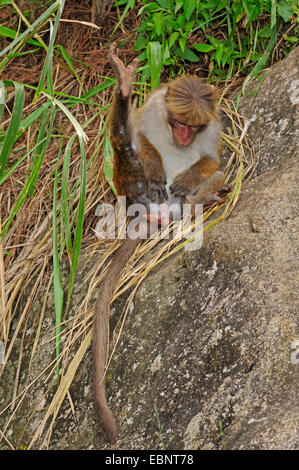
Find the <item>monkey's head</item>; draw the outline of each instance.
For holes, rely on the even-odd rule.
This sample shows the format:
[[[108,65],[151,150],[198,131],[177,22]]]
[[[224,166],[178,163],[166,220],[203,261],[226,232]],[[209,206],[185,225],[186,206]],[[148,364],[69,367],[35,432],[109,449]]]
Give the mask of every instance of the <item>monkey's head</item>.
[[[200,79],[195,76],[190,76],[186,75],[175,80],[169,83],[166,98],[166,102],[168,113],[168,121],[175,142],[178,146],[185,147],[190,145],[194,140],[197,133],[205,129],[211,119],[215,119],[218,99],[215,88],[209,85],[204,84]]]

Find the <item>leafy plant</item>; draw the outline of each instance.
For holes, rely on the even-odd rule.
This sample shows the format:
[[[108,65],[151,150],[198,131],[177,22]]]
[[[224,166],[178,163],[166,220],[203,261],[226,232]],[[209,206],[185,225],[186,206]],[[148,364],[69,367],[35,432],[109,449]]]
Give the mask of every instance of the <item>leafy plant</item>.
[[[202,54],[209,54],[209,60],[213,67],[209,75],[218,79],[225,77],[229,78],[234,72],[243,70],[244,74],[254,66],[254,73],[258,73],[267,63],[271,51],[276,43],[282,22],[288,22],[293,16],[298,15],[298,8],[293,0],[202,0],[141,0],[142,5],[138,12],[141,22],[138,28],[138,36],[135,43],[135,51],[140,52],[138,60],[147,60],[148,64],[143,71],[142,78],[148,78],[151,74],[152,65],[149,59],[149,52],[152,43],[161,47],[161,67],[170,65],[170,74],[175,72],[174,66],[184,62],[198,62]],[[195,33],[203,38],[202,42],[193,40]],[[121,0],[116,5],[123,4]]]

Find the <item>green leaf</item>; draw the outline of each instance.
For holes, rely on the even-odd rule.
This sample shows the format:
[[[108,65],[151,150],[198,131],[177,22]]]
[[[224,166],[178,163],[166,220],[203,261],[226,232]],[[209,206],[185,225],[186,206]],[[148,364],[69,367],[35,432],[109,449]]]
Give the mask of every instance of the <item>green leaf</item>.
[[[192,46],[196,51],[205,53],[209,52],[213,50],[215,50],[215,46],[207,44],[197,44]]]
[[[222,65],[221,64],[222,57],[223,53],[223,45],[221,42],[217,47],[215,56],[218,66]]]
[[[258,31],[258,36],[261,38],[269,38],[271,35],[271,29],[270,24],[266,25],[265,27]]]
[[[147,43],[147,39],[143,35],[139,35],[135,43],[134,47],[134,51],[136,51],[136,52],[146,48]]]
[[[286,1],[282,0],[279,1],[277,8],[277,13],[278,13],[280,17],[282,17],[285,22],[287,22],[294,14],[294,12],[292,8]]]
[[[196,62],[200,59],[199,58],[192,50],[187,47],[186,46],[183,53],[180,48],[176,48],[175,51],[174,51],[177,56],[185,60],[187,60],[191,62]]]
[[[176,1],[175,4],[175,9],[174,13],[177,14],[177,13],[182,7],[184,3],[183,1]]]
[[[275,26],[272,31],[271,37],[269,41],[267,46],[266,51],[264,54],[255,65],[253,69],[251,70],[250,75],[251,76],[257,76],[259,72],[264,69],[268,61],[271,50],[273,49],[275,44],[278,37],[281,22],[281,18],[278,18]]]
[[[181,37],[180,39],[179,37],[179,44],[182,51],[183,52],[184,52],[186,44],[186,38]]]
[[[284,40],[288,42],[293,44],[297,44],[299,42],[299,38],[295,36],[291,36],[283,35]]]
[[[170,37],[169,42],[169,49],[171,49],[175,43],[179,36],[179,32],[175,31],[177,32],[173,32]]]
[[[156,34],[159,36],[162,34],[163,28],[163,13],[161,12],[157,13],[156,12],[153,16],[153,20]]]
[[[115,79],[105,77],[106,79],[106,80],[92,89],[90,90],[82,96],[82,99],[88,99],[93,96],[97,94],[114,85],[116,81]]]
[[[14,39],[15,40],[0,52],[0,57],[4,55],[8,52],[13,48],[19,44],[24,40],[25,40],[24,44],[28,42],[28,39],[30,39],[30,36],[35,34],[36,32],[43,24],[56,10],[61,4],[62,0],[57,0],[29,27],[21,34],[17,37]]]
[[[59,50],[68,66],[71,71],[76,78],[82,90],[84,91],[83,86],[73,66],[72,58],[69,55],[65,49],[62,45],[58,45],[57,48]]]
[[[185,24],[185,18],[183,14],[179,14],[177,18],[177,24],[180,30],[181,29],[182,29]]]
[[[191,31],[194,25],[194,21],[193,20],[191,21],[186,23],[185,26],[184,31],[185,29],[185,34],[189,35],[189,34]]]
[[[167,41],[165,43],[163,57],[163,64],[165,64],[165,63],[170,57],[170,53]]]
[[[18,34],[15,30],[12,30],[12,29],[2,25],[0,25],[0,36],[4,37],[15,38],[19,35]],[[30,44],[41,47],[40,46],[40,45],[37,41],[33,39],[30,39],[26,42],[29,44]]]
[[[38,142],[36,145],[27,152],[17,161],[11,166],[9,168],[3,175],[0,179],[0,185],[2,185],[5,181],[14,171],[25,159],[29,157],[31,153],[35,151],[35,150],[41,143],[42,142]],[[46,141],[46,137],[45,137],[42,143],[43,143]]]
[[[272,30],[275,25],[276,23],[276,0],[271,0],[271,28]]]
[[[150,65],[151,82],[152,88],[156,88],[159,84],[160,80],[160,76],[162,68],[161,46],[159,42],[155,41],[156,42],[150,42],[147,47],[147,51],[148,61]]]
[[[168,0],[156,0],[159,6],[160,6],[165,9],[168,9]]]
[[[107,124],[105,127],[104,148],[103,152],[104,156],[104,174],[105,178],[108,182],[112,180],[113,178],[113,162],[112,164],[113,158],[113,150],[111,142],[108,136],[107,128]]]
[[[65,2],[65,0],[61,0],[56,15],[54,26],[50,28],[51,31],[49,44],[41,75],[35,96],[35,100],[37,99],[44,84],[45,78],[47,78],[47,85],[50,89],[51,96],[54,97],[52,74],[52,66],[53,50],[56,37],[61,17]]]
[[[122,22],[126,15],[129,10],[129,9],[133,9],[135,4],[135,0],[127,0],[129,1],[123,3],[126,3],[126,6],[120,18],[111,35],[113,37],[118,28]]]
[[[192,15],[196,6],[196,0],[184,0],[184,12],[186,20],[188,21]]]

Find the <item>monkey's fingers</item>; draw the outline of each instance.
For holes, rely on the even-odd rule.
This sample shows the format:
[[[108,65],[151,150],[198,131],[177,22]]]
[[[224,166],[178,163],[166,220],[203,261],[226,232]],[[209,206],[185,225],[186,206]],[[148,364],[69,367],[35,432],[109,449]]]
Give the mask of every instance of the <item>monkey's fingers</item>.
[[[216,192],[217,195],[221,197],[221,196],[225,196],[227,193],[231,192],[231,188],[232,189],[230,184],[225,184],[221,186]]]
[[[181,185],[178,181],[175,181],[169,188],[173,196],[182,197],[187,195],[188,191],[188,190]]]
[[[132,79],[134,75],[138,64],[138,60],[136,57],[133,61],[129,66],[125,67],[124,63],[123,62],[119,57],[119,50],[117,47],[117,43],[115,42],[110,45],[108,56],[109,60],[111,64],[116,70],[116,71],[120,76],[123,72],[127,72],[127,75],[132,75]]]
[[[124,64],[122,61],[118,56],[118,50],[116,47],[116,43],[115,43],[111,46],[110,47],[108,56],[109,60],[109,61],[115,72],[118,76],[125,68]]]
[[[166,190],[166,188],[163,182],[161,182],[153,180],[148,180],[148,184],[147,195],[150,200],[154,203],[162,203],[169,198]]]
[[[138,58],[134,58],[132,63],[129,67],[131,68],[134,73],[135,73],[136,69],[138,65]]]

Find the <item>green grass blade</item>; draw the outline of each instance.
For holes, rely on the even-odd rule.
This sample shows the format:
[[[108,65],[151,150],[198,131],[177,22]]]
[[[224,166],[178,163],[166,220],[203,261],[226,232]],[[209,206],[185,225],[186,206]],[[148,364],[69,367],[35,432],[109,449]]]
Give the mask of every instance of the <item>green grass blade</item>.
[[[82,127],[75,118],[72,114],[66,107],[66,106],[59,101],[55,99],[53,101],[65,114],[74,127],[79,138],[80,140],[81,138],[85,141],[89,140],[88,139],[87,136],[84,131]],[[50,99],[51,99],[50,95],[44,94]]]
[[[21,83],[13,82],[15,89],[15,97],[13,110],[9,125],[3,145],[0,155],[0,177],[2,176],[12,148],[16,139],[19,128],[24,105],[25,96],[25,92],[24,87]]]
[[[58,45],[57,48],[60,52],[66,63],[71,71],[75,77],[83,93],[84,93],[84,88],[82,82],[81,82],[79,77],[74,68],[73,64],[72,59],[68,54],[64,47],[62,45]]]
[[[6,98],[6,91],[5,86],[3,81],[0,81],[0,121],[4,110]]]
[[[36,122],[45,111],[45,109],[48,109],[52,104],[51,102],[48,102],[44,103],[29,115],[23,120],[22,120],[20,124],[19,135],[18,137],[23,134],[26,130]]]
[[[36,144],[34,147],[27,152],[16,162],[6,171],[0,179],[0,185],[4,183],[5,181],[26,158],[33,152],[34,152],[37,147],[42,144],[46,141],[46,137],[44,137],[44,139]]]
[[[25,31],[12,41],[12,43],[10,44],[0,52],[0,57],[5,56],[10,50],[19,45],[19,43],[26,44],[33,34],[37,33],[36,32],[51,15],[56,11],[62,1],[57,0],[29,27]]]
[[[116,83],[116,79],[112,79],[108,77],[98,77],[101,78],[105,78],[105,81],[97,86],[90,90],[81,97],[81,99],[85,100],[88,99],[96,94],[97,94],[108,88]]]
[[[62,175],[61,190],[61,203],[62,221],[62,225],[64,229],[65,234],[66,244],[67,251],[69,255],[72,253],[71,232],[70,225],[70,214],[68,200],[68,188],[69,172],[72,146],[76,137],[75,133],[69,140],[66,146],[64,154],[63,163]]]
[[[115,27],[111,35],[113,38],[113,36],[122,22],[126,15],[129,10],[129,9],[133,9],[135,4],[135,0],[129,0],[119,20],[119,21]]]
[[[250,76],[257,76],[260,71],[264,69],[267,64],[269,57],[270,53],[274,47],[278,36],[281,22],[281,18],[277,18],[276,24],[272,31],[270,39],[265,52],[264,54],[255,65],[251,72],[250,71]]]
[[[39,129],[36,141],[36,147],[32,155],[28,171],[29,175],[31,171],[42,152],[43,148],[43,143],[45,142],[47,133],[48,131],[47,127],[48,123],[48,115],[49,111],[47,110],[42,116],[41,122],[39,126]],[[32,196],[34,192],[34,188],[36,183],[36,181],[32,181],[31,187],[31,191],[28,194],[28,196]]]
[[[50,40],[45,60],[42,72],[40,78],[38,86],[36,91],[35,100],[39,96],[46,77],[47,79],[47,84],[50,89],[50,93],[53,98],[54,96],[53,88],[52,73],[52,66],[53,50],[58,28],[65,2],[65,0],[61,0],[59,3],[59,7],[57,11],[54,25],[53,29],[51,28]]]
[[[18,34],[16,31],[9,28],[5,26],[1,25],[0,28],[0,36],[5,37],[7,37],[15,39],[18,35]],[[40,47],[40,45],[37,41],[33,39],[30,39],[26,42],[29,44],[34,45]]]
[[[60,145],[56,166],[54,181],[53,194],[53,217],[52,221],[53,231],[53,276],[54,298],[55,322],[56,354],[57,364],[56,368],[57,374],[57,380],[59,383],[60,371],[60,363],[59,358],[61,350],[61,325],[62,321],[63,301],[63,292],[61,278],[59,258],[58,240],[57,215],[57,206],[58,176],[58,172],[61,150],[63,145]]]
[[[84,213],[85,204],[86,186],[86,162],[85,145],[84,140],[81,135],[79,138],[80,147],[81,155],[80,183],[80,196],[78,210],[73,248],[72,259],[70,274],[68,294],[68,303],[69,303],[72,291],[76,273],[80,251],[83,231]]]

